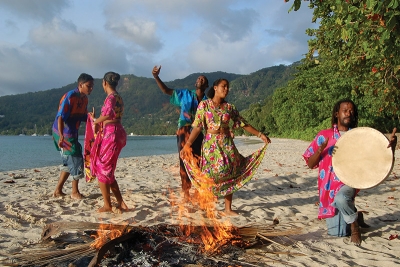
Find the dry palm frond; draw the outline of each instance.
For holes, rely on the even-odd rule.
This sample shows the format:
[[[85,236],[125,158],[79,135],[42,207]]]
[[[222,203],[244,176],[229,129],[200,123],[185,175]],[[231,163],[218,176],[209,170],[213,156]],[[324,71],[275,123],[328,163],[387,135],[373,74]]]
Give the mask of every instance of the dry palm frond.
[[[279,224],[266,225],[252,224],[252,225],[241,227],[238,228],[238,232],[241,237],[246,238],[254,238],[259,234],[269,237],[286,236],[293,235],[297,235],[301,233],[303,229],[300,227],[296,226],[293,224],[287,224],[277,225]]]
[[[280,259],[272,258],[264,254],[266,253],[261,254],[256,252],[246,251],[246,253],[245,258],[248,260],[252,260],[252,262],[265,262],[263,263],[269,262],[278,263],[287,264],[287,262]]]
[[[238,228],[238,232],[240,236],[244,239],[259,239],[267,241],[278,249],[274,251],[269,251],[269,253],[276,254],[284,254],[294,256],[305,256],[307,255],[293,248],[298,247],[297,242],[288,237],[294,235],[298,235],[302,233],[303,228],[292,224],[279,224],[275,222],[270,225],[266,225],[254,224],[247,226]]]
[[[7,266],[14,266],[13,262],[18,262],[17,266],[39,266],[43,265],[54,264],[65,261],[73,261],[85,256],[93,256],[96,250],[90,247],[90,244],[82,244],[84,245],[73,246],[75,247],[59,250],[55,250],[51,251],[45,250],[36,250],[24,251],[26,252],[15,255],[10,256],[8,260],[1,263]]]
[[[258,237],[271,243],[277,246],[280,250],[281,251],[273,251],[269,253],[278,254],[283,254],[295,256],[307,256],[306,254],[295,250],[292,246],[296,244],[297,243],[292,241],[293,244],[288,245],[277,242],[261,234],[257,234],[257,238]],[[288,239],[290,240],[291,239],[287,237],[287,239]]]

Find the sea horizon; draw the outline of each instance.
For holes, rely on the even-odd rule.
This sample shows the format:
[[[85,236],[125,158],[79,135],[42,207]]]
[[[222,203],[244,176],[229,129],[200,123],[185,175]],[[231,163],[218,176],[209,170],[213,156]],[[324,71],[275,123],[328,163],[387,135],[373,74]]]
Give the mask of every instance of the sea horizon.
[[[57,151],[51,135],[46,136],[40,135],[35,136],[27,135],[0,135],[0,172],[12,171],[14,170],[29,169],[52,166],[57,166],[61,165],[61,158],[58,150]],[[127,144],[121,151],[120,158],[172,154],[178,154],[176,136],[174,135],[128,135]],[[235,139],[237,145],[248,144],[261,143],[261,140],[245,136],[239,136]],[[79,135],[79,141],[83,147],[84,135]]]

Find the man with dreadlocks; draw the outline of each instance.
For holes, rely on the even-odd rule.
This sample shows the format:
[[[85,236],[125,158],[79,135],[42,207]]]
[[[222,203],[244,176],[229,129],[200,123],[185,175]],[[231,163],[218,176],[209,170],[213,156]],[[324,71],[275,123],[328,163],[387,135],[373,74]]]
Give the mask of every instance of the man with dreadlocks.
[[[331,122],[333,127],[320,131],[304,153],[303,156],[309,168],[314,168],[319,167],[318,185],[319,195],[319,208],[318,219],[326,219],[328,231],[328,235],[337,236],[350,236],[350,241],[358,246],[361,244],[361,236],[359,227],[369,228],[369,227],[364,221],[362,212],[357,212],[355,205],[355,197],[360,190],[352,188],[342,183],[335,174],[332,165],[332,155],[333,149],[339,137],[358,125],[358,113],[357,108],[353,101],[346,99],[337,102],[333,109]],[[396,130],[395,128],[390,138],[388,147],[392,147],[393,153],[397,142],[395,134]]]

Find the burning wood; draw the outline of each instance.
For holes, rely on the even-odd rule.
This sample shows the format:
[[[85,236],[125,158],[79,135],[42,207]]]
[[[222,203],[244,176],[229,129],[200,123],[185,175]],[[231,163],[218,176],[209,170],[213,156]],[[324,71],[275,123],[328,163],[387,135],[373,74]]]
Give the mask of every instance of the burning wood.
[[[145,227],[139,226],[85,223],[72,223],[60,222],[47,225],[44,229],[40,249],[36,248],[27,249],[19,254],[10,256],[8,260],[0,263],[6,266],[147,266],[185,266],[189,264],[202,264],[199,266],[263,266],[259,264],[260,257],[269,260],[265,256],[246,253],[245,249],[258,244],[262,244],[261,238],[270,244],[277,243],[281,249],[285,246],[272,239],[278,236],[282,237],[301,233],[301,229],[291,225],[280,226],[276,224],[263,226],[257,225],[242,228],[232,227],[225,229],[229,236],[213,244],[215,249],[211,251],[206,250],[201,236],[206,229],[213,236],[217,235],[213,227],[195,226],[190,226],[192,231],[188,234],[181,225],[167,225],[163,224]],[[146,265],[140,265],[139,261],[147,261]],[[280,253],[288,253],[286,250]]]

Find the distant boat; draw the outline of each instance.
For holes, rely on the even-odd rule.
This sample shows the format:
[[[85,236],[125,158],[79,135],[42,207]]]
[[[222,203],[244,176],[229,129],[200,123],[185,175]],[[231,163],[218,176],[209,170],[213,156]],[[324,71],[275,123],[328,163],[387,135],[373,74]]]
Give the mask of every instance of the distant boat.
[[[35,123],[35,132],[30,136],[38,136],[37,133],[37,128]]]
[[[42,136],[51,136],[49,134],[45,134]]]

